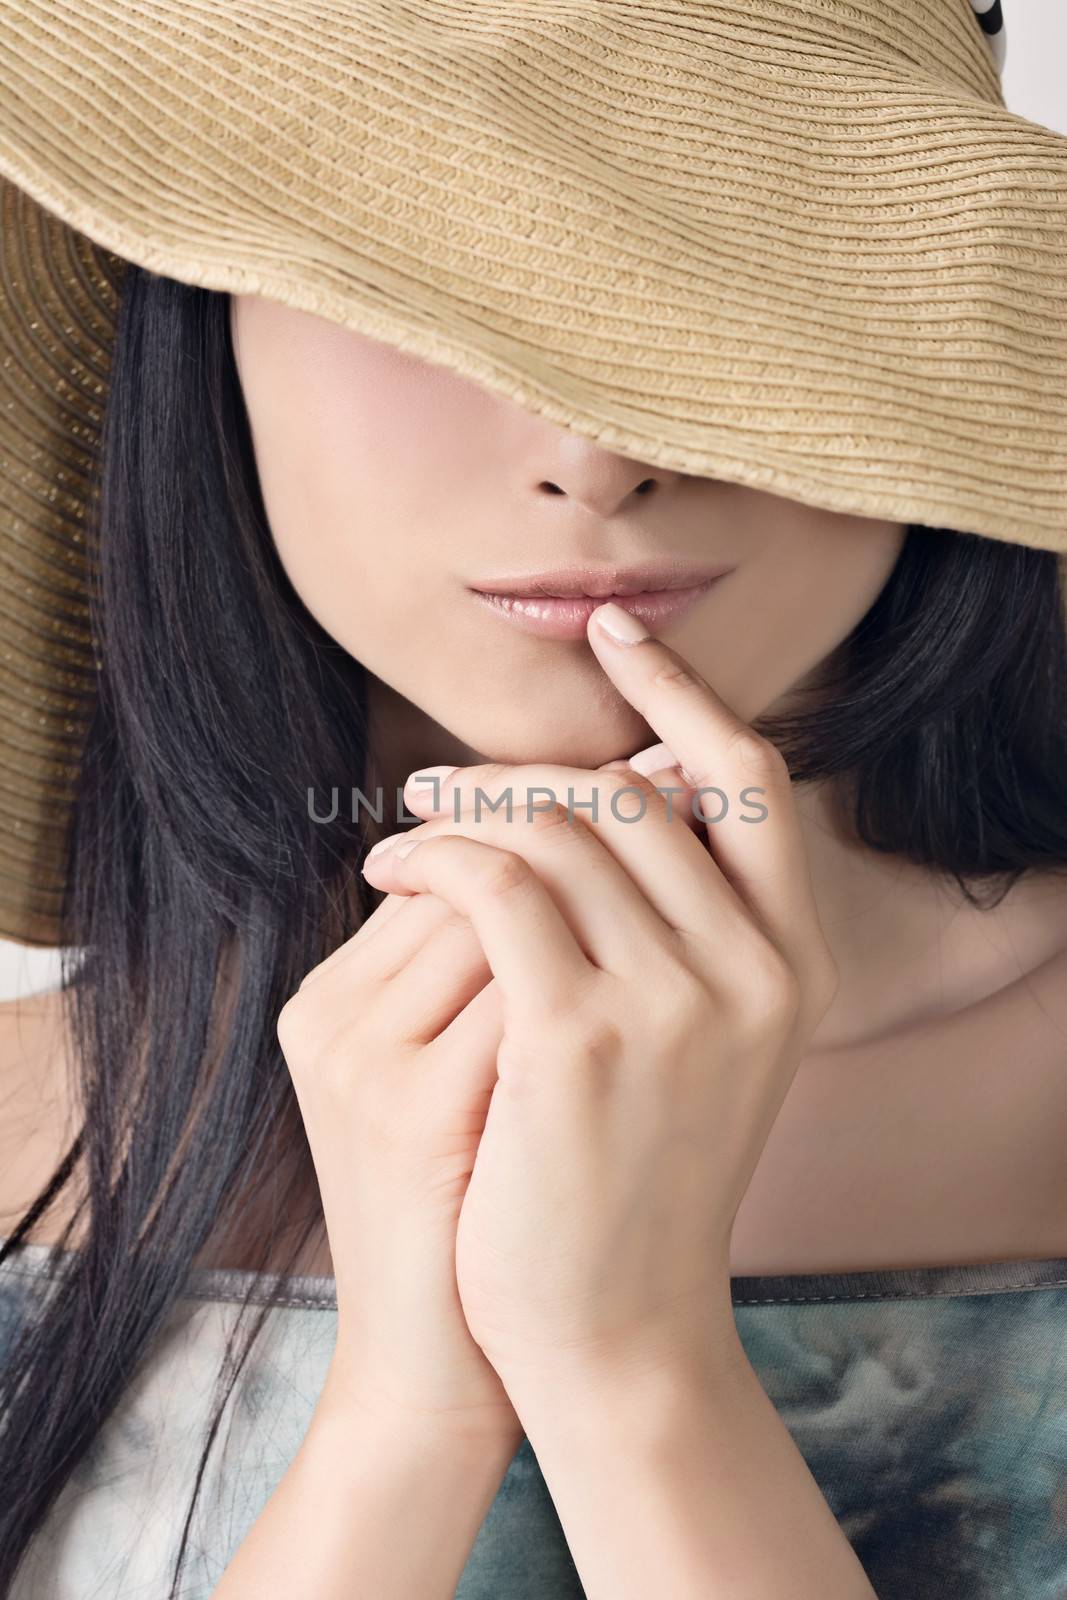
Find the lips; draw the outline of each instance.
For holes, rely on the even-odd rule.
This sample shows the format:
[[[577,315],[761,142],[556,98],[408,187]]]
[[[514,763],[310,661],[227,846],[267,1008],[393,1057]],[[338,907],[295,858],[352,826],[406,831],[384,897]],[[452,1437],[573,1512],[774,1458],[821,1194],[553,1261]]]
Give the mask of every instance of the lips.
[[[723,575],[730,568],[682,561],[661,561],[634,564],[624,567],[574,567],[474,581],[469,585],[475,593],[525,599],[591,598],[601,602],[643,594],[659,594],[671,591],[695,588]]]
[[[591,613],[610,599],[640,619],[652,632],[659,632],[703,599],[724,574],[718,579],[710,577],[697,584],[679,585],[654,591],[643,590],[628,594],[616,592],[595,596],[581,594],[561,595],[522,595],[472,591],[478,603],[527,633],[554,640],[585,640],[587,626]]]

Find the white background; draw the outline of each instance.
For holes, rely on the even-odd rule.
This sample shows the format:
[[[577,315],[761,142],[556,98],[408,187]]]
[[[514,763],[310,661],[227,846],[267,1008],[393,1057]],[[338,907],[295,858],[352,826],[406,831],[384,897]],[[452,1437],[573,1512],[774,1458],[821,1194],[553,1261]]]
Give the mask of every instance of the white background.
[[[1005,99],[1009,110],[1067,134],[1067,76],[1067,5],[1064,0],[1002,0],[1007,32],[1007,53],[1003,78]]]
[[[1010,110],[1067,135],[1067,0],[1004,0],[1008,42],[1004,76],[1005,99]],[[53,987],[59,982],[57,952],[31,949],[0,940],[0,999]]]

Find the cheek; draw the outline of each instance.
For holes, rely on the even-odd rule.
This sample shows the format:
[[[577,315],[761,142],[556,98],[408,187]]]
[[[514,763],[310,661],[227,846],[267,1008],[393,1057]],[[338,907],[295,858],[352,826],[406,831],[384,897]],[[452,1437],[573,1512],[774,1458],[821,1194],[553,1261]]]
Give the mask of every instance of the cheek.
[[[358,351],[315,328],[313,337],[288,347],[285,360],[279,345],[255,349],[242,374],[264,505],[278,557],[304,605],[337,642],[378,671],[381,642],[395,642],[406,618],[418,626],[418,606],[433,603],[435,570],[446,546],[441,509],[452,502],[455,482],[470,482],[470,472],[457,443],[471,436],[455,400],[425,367],[369,341],[358,341]]]
[[[796,685],[836,648],[863,617],[889,579],[907,531],[898,524],[866,523],[823,540],[786,540],[764,550],[758,558],[742,566],[723,588],[693,639],[677,641],[738,715],[750,722]]]
[[[372,600],[376,581],[373,523],[357,506],[343,512],[344,489],[330,463],[319,459],[304,466],[299,450],[288,449],[283,462],[275,456],[275,466],[261,476],[265,505],[275,546],[287,576],[306,608],[334,639],[351,651],[374,611]]]

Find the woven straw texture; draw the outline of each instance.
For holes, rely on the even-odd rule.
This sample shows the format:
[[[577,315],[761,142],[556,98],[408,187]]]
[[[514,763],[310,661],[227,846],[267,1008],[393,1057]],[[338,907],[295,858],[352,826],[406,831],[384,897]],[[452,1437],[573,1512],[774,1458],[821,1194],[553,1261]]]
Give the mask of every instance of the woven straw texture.
[[[547,419],[646,463],[739,482],[828,509],[950,528],[1067,551],[1067,139],[1009,112],[973,0],[164,0],[0,0],[0,601],[4,622],[0,723],[0,935],[53,943],[61,888],[59,858],[95,674],[84,600],[86,507],[124,261],[213,290],[262,293],[448,366]]]

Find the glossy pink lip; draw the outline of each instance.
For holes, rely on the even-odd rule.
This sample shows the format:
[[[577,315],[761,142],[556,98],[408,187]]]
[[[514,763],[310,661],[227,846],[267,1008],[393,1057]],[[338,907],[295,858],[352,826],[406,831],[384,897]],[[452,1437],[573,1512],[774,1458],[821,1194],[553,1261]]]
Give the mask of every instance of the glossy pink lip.
[[[473,591],[482,603],[528,633],[555,640],[580,640],[586,638],[588,620],[592,612],[610,599],[639,618],[654,631],[679,617],[705,595],[717,580],[710,576],[698,583],[626,594],[612,593],[595,596],[534,596]]]
[[[517,573],[496,579],[472,581],[469,586],[477,593],[539,598],[562,597],[594,597],[604,600],[630,595],[696,587],[724,574],[732,568],[721,564],[717,566],[662,558],[628,565],[593,565],[562,567],[534,573]]]

